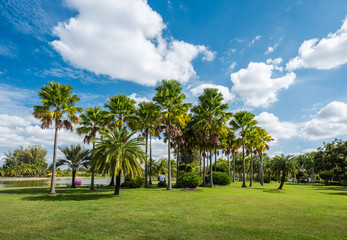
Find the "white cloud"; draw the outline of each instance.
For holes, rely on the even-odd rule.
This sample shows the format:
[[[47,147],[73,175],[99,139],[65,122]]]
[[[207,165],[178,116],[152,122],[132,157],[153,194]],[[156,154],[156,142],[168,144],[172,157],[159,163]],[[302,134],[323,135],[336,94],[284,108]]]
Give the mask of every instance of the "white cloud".
[[[255,37],[249,44],[249,46],[252,46],[255,42],[261,38],[262,37],[258,35],[258,36]]]
[[[304,124],[304,127],[301,128],[301,133],[302,137],[312,140],[321,139],[331,138],[347,134],[347,103],[340,102],[336,101],[332,101],[326,106],[321,109],[316,115],[312,117],[312,119]]]
[[[307,153],[316,152],[317,150],[317,148],[307,148],[309,149],[305,149],[304,148],[303,153]]]
[[[343,21],[341,28],[334,33],[330,33],[327,37],[320,40],[316,38],[304,41],[299,49],[299,55],[288,62],[285,68],[290,71],[297,69],[303,68],[307,68],[320,69],[324,70],[336,68],[342,65],[347,63],[347,16]]]
[[[266,55],[274,51],[274,48],[272,47],[268,47],[267,51],[265,53]]]
[[[281,68],[275,65],[258,62],[250,62],[246,69],[241,69],[237,72],[231,74],[231,80],[233,83],[232,91],[239,95],[244,102],[246,106],[259,107],[268,107],[273,103],[277,101],[277,96],[278,92],[282,89],[287,89],[294,81],[296,77],[295,73],[288,73],[282,77],[276,78],[272,78],[273,70],[281,70]]]
[[[229,69],[233,70],[234,68],[237,64],[238,63],[234,62],[229,66]]]
[[[289,122],[281,122],[278,117],[271,113],[265,112],[263,112],[254,118],[258,121],[258,125],[264,129],[269,132],[270,136],[273,138],[275,143],[279,140],[277,139],[283,138],[287,139],[298,135],[298,129],[297,131],[298,126],[297,124]]]
[[[209,84],[201,84],[201,85],[190,90],[191,92],[194,96],[198,96],[202,94],[205,88],[213,88],[218,89],[218,91],[223,95],[224,101],[222,102],[227,102],[232,100],[234,99],[234,95],[231,93],[227,87],[221,85]]]
[[[138,104],[141,102],[150,102],[151,100],[146,97],[139,97],[136,93],[132,93],[132,94],[128,96],[129,98],[135,100],[137,105]]]
[[[54,28],[54,32],[60,39],[52,42],[53,46],[63,57],[67,61],[78,68],[86,69],[97,74],[105,74],[117,79],[121,79],[145,85],[154,85],[163,79],[175,79],[184,82],[197,75],[191,63],[199,54],[203,54],[203,60],[210,61],[214,59],[215,53],[210,51],[204,45],[195,45],[173,39],[163,39],[163,31],[166,27],[161,16],[150,7],[145,0],[116,0],[112,1],[106,0],[95,1],[91,0],[67,0],[68,4],[80,13],[75,17],[71,18],[68,22],[60,23]]]

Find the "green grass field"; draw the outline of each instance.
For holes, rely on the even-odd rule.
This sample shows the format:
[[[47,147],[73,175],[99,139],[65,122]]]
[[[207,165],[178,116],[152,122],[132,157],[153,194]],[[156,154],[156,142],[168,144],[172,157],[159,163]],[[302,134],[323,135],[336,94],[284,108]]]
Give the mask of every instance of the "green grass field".
[[[113,189],[109,188],[97,189],[94,193],[85,188],[70,189],[58,187],[56,195],[49,195],[47,188],[16,188],[0,190],[0,239],[137,239],[292,239],[347,239],[347,187],[300,185],[286,183],[283,190],[279,192],[265,189],[274,189],[278,187],[278,183],[267,184],[262,188],[257,182],[253,188],[242,189],[239,182],[226,187],[202,188],[196,192],[186,192],[176,189],[171,191],[161,188],[121,189],[120,197],[112,197]]]

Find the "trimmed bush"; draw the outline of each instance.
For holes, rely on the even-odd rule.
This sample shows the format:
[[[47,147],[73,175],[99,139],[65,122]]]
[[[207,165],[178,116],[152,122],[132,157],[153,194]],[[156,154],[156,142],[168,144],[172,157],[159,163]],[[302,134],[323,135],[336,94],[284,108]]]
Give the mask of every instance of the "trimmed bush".
[[[127,175],[124,180],[125,180],[123,184],[121,185],[122,187],[135,188],[139,188],[141,187],[145,184],[145,180],[141,177],[137,176],[139,177],[131,178],[131,177]]]
[[[186,172],[192,172],[192,166],[189,164],[188,163],[186,167],[185,166],[185,164],[181,164],[180,166],[179,164],[179,169],[180,171],[184,171],[185,169],[186,168]]]
[[[177,186],[181,188],[185,188],[186,187],[191,188],[195,188],[202,182],[202,178],[197,174],[193,172],[185,172],[187,173],[183,173],[178,177],[177,182]]]
[[[232,180],[230,176],[226,173],[222,172],[212,172],[213,174],[213,184],[222,185],[228,185],[230,184]],[[210,178],[211,177],[207,178],[210,179]]]

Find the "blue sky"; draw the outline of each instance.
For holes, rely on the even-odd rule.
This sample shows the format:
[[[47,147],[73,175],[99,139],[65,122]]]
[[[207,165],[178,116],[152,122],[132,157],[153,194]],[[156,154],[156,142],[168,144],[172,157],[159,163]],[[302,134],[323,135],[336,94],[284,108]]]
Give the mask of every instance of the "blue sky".
[[[331,2],[322,0],[292,1],[213,1],[115,0],[17,1],[1,0],[0,5],[0,128],[0,158],[3,153],[16,147],[37,144],[43,145],[51,152],[53,140],[53,130],[40,130],[38,121],[31,117],[32,106],[40,103],[36,92],[50,80],[72,85],[75,91],[81,98],[79,105],[84,108],[97,105],[102,107],[109,95],[123,93],[139,101],[151,99],[156,85],[163,79],[176,79],[181,82],[188,101],[195,102],[205,87],[216,87],[222,92],[231,111],[248,110],[255,114],[258,121],[276,139],[271,145],[270,156],[278,153],[295,154],[310,151],[337,137],[345,140],[347,135],[347,86],[346,82],[347,68],[347,4],[345,0]],[[64,131],[60,133],[59,144],[81,143],[81,137]],[[159,140],[154,140],[154,152],[157,158],[165,155],[164,143]]]

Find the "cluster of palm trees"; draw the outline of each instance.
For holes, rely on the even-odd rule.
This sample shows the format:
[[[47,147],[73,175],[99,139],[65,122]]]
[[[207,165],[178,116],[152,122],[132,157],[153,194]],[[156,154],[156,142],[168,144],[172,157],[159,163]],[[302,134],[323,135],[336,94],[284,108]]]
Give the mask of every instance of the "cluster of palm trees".
[[[93,143],[89,164],[92,174],[91,190],[94,190],[94,173],[107,173],[116,178],[115,195],[119,194],[119,188],[121,175],[128,174],[133,176],[145,174],[146,184],[151,184],[152,174],[152,147],[151,141],[153,137],[163,138],[168,147],[167,161],[168,189],[172,189],[172,181],[171,157],[172,150],[177,159],[176,177],[179,173],[178,166],[180,158],[189,156],[193,151],[199,151],[200,161],[200,172],[203,176],[205,186],[208,172],[213,172],[213,155],[216,159],[220,151],[228,158],[228,173],[233,176],[235,182],[235,157],[242,147],[243,171],[243,187],[246,187],[245,164],[245,157],[258,155],[261,160],[264,152],[268,149],[267,143],[273,140],[266,131],[258,126],[254,115],[245,111],[235,113],[227,112],[228,106],[217,89],[208,88],[200,95],[198,104],[194,106],[184,102],[185,96],[182,92],[181,84],[174,80],[164,80],[155,88],[156,92],[152,102],[140,102],[136,108],[136,102],[123,94],[119,94],[109,98],[104,110],[99,107],[91,107],[83,110],[75,105],[79,102],[78,96],[73,94],[72,87],[61,83],[51,82],[41,88],[39,95],[42,105],[34,107],[33,115],[41,120],[43,129],[48,128],[53,125],[55,129],[52,180],[50,193],[55,193],[54,177],[57,165],[56,156],[58,131],[63,128],[73,131],[73,124],[78,124],[77,133],[84,136],[84,143]],[[262,159],[260,164],[260,174],[261,184],[264,184]],[[209,186],[213,188],[213,174],[210,173]],[[230,156],[233,160],[233,171],[230,165]],[[135,136],[135,132],[141,132],[140,136]],[[140,163],[144,163],[144,171],[143,171]],[[140,150],[143,146],[145,151]]]
[[[39,162],[37,163],[22,163],[18,165],[8,165],[4,168],[0,167],[0,176],[38,176],[47,170],[47,163],[43,163]]]

